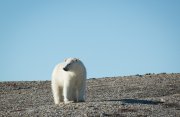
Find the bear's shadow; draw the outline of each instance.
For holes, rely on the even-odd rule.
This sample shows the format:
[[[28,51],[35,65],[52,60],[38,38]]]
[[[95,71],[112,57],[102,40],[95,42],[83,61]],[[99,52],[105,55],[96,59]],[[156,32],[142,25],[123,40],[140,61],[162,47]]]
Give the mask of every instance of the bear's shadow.
[[[120,101],[124,104],[142,104],[155,105],[162,103],[164,102],[158,101],[147,100],[135,99],[120,99],[118,100],[104,100],[107,101]]]

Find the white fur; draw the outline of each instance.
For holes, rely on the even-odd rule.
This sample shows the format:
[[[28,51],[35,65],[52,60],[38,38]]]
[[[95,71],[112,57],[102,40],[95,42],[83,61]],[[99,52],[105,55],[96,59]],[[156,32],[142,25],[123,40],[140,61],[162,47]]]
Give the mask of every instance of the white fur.
[[[55,104],[58,104],[62,102],[68,103],[71,102],[78,102],[85,101],[85,97],[86,79],[86,69],[82,62],[78,59],[74,58],[69,58],[64,61],[64,62],[57,65],[56,66],[53,71],[52,76],[52,83],[51,81],[53,95]],[[66,70],[68,71],[65,71]]]

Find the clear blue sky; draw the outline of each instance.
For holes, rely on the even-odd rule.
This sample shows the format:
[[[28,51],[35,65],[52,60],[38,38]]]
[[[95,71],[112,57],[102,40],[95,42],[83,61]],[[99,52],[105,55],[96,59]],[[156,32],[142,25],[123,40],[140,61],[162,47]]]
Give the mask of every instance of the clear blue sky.
[[[129,75],[151,73],[162,73],[160,72],[175,73],[180,72],[180,0],[70,0],[1,0],[0,5],[0,81],[12,81],[51,80],[51,73],[55,65],[60,62],[69,57],[76,57],[81,59],[86,66],[88,74],[88,78],[94,78]]]

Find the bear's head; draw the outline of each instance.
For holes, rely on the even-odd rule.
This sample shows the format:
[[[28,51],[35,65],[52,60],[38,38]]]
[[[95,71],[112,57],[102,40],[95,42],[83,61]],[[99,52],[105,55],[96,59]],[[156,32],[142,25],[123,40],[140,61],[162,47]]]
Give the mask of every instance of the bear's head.
[[[66,60],[65,58],[63,70],[67,72],[68,71],[75,72],[82,71],[80,70],[84,69],[84,65],[83,64],[79,59],[75,58],[67,58]]]

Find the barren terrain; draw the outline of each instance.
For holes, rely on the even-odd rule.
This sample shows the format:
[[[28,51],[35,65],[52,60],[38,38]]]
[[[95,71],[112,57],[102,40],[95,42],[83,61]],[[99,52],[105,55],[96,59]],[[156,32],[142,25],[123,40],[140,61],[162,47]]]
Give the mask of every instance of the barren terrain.
[[[149,116],[154,117],[180,117],[180,73],[176,73],[170,74],[163,73],[159,74],[153,74],[139,75],[118,77],[98,78],[92,78],[87,80],[87,97],[86,102],[65,104],[58,105],[54,105],[51,89],[50,81],[32,81],[10,82],[0,82],[0,116],[8,116],[17,117],[21,116],[25,117],[30,116],[40,116],[44,117],[55,116],[81,117],[145,117]]]

